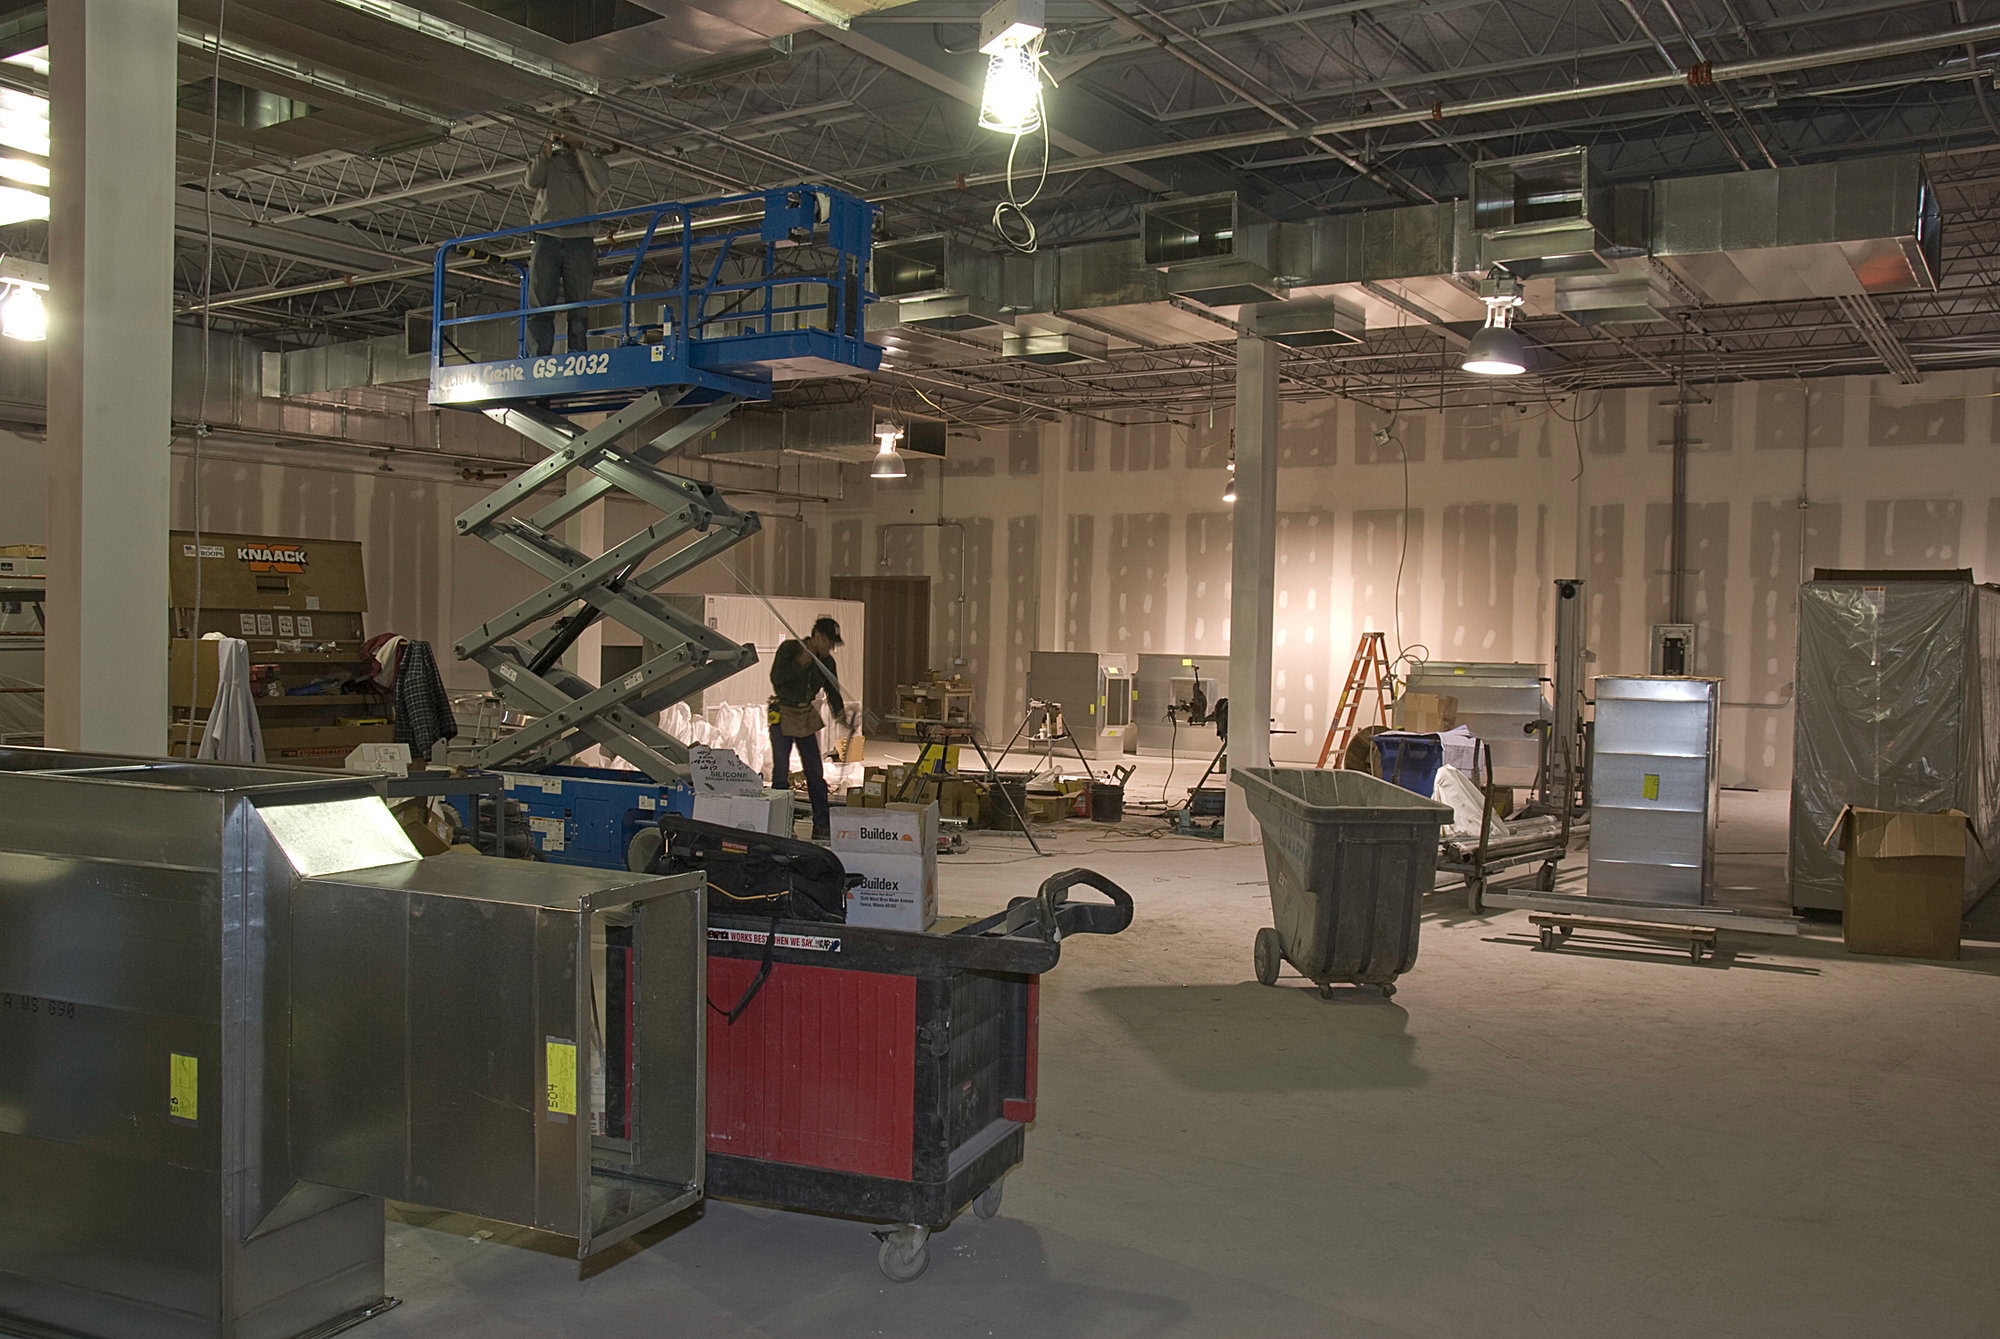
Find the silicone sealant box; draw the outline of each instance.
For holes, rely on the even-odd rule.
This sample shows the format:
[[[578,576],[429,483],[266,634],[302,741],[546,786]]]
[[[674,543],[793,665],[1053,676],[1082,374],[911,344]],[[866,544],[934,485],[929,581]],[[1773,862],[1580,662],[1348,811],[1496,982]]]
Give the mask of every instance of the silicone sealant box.
[[[850,875],[860,875],[861,882],[847,891],[847,925],[913,931],[927,931],[937,919],[937,883],[935,855],[859,853],[841,853],[841,862]]]
[[[791,790],[768,790],[760,796],[697,795],[694,800],[692,817],[698,821],[774,835],[791,836],[793,828],[793,799]]]
[[[831,820],[831,849],[845,860],[848,855],[929,855],[934,863],[939,827],[939,810],[935,801],[921,805],[892,804],[885,807],[835,813]]]

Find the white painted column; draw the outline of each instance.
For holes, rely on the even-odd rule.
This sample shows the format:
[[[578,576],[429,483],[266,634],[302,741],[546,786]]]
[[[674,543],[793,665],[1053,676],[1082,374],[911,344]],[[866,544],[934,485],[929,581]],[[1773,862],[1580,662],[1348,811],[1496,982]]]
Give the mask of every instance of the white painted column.
[[[1232,769],[1270,766],[1270,720],[1272,700],[1277,492],[1278,372],[1280,347],[1247,335],[1237,341],[1234,447],[1237,500],[1232,507],[1232,579],[1229,674],[1230,692],[1228,759]],[[1224,829],[1230,841],[1256,840],[1259,834],[1240,787],[1228,786]]]
[[[167,744],[168,548],[172,371],[172,270],[177,56],[175,0],[66,0],[50,6],[52,152],[51,287],[49,298],[46,738],[52,746],[148,755],[164,753]]]

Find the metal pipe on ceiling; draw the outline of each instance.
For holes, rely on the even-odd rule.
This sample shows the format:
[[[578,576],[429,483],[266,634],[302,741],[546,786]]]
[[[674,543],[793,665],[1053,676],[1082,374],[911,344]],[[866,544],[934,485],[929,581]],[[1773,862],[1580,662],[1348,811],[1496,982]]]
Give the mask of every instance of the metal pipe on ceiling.
[[[339,74],[324,73],[294,58],[260,50],[225,36],[220,41],[220,55],[231,63],[405,119],[442,128],[450,126],[450,118],[441,116],[433,109],[355,84]],[[217,50],[217,34],[211,26],[186,23],[178,29],[178,44],[212,54]]]
[[[1250,148],[1318,135],[1332,135],[1418,124],[1587,100],[1670,90],[1684,85],[1695,75],[1684,72],[1598,82],[1547,90],[1322,121],[1296,130],[1278,128],[1210,136],[1052,161],[1047,169],[1051,175],[1076,173],[1232,149]],[[2000,38],[2000,21],[1966,27],[1777,57],[1739,61],[1712,66],[1705,77],[1717,82],[1748,80],[1913,54]],[[874,193],[870,199],[881,202],[1005,182],[1005,171],[970,173],[956,179]]]

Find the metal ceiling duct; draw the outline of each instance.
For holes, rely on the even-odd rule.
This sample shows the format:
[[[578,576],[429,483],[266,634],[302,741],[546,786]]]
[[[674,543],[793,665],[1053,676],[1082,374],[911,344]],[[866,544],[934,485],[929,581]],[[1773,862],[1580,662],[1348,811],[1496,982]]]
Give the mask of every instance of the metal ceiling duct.
[[[1484,320],[1484,307],[1459,276],[1481,273],[1470,225],[1471,211],[1464,202],[1447,201],[1279,224],[1279,281],[1288,285],[1291,298],[1336,299],[1360,309],[1370,327],[1406,324],[1414,317],[1441,322]]]
[[[883,401],[863,399],[843,404],[786,408],[740,409],[699,442],[701,455],[733,455],[763,452],[781,452],[847,463],[864,463],[876,457],[879,446],[875,432],[877,423],[892,422],[904,432],[895,447],[902,454],[944,458],[948,425],[942,419],[914,414]]]
[[[1287,291],[1275,278],[1277,266],[1277,226],[1242,203],[1234,192],[1153,203],[1140,211],[1143,262],[1166,272],[1169,292],[1217,309],[1282,300]]]
[[[872,263],[875,290],[882,299],[900,303],[896,324],[906,327],[953,332],[1012,324],[1005,302],[1005,269],[1003,258],[940,233],[876,243]]]
[[[1555,282],[1557,312],[1584,326],[1640,324],[1666,320],[1670,311],[1683,304],[1649,262],[1644,259],[1617,261],[1617,268],[1605,274],[1561,276]]]
[[[1941,221],[1938,201],[1918,155],[1903,155],[1660,181],[1654,185],[1652,254],[1705,298],[1715,302],[1790,301],[1935,289],[1941,262]]]
[[[1249,305],[1241,310],[1244,333],[1296,348],[1359,344],[1365,338],[1367,326],[1364,314],[1353,304],[1331,299],[1294,300],[1286,302]]]
[[[1597,187],[1591,180],[1587,149],[1582,147],[1473,164],[1470,181],[1471,224],[1481,268],[1504,266],[1512,275],[1523,279],[1608,272],[1618,257],[1643,252],[1646,241],[1645,187],[1641,186]]]
[[[1008,332],[1002,339],[1002,358],[1044,366],[1063,366],[1102,360],[1108,355],[1108,340],[1076,329],[1059,332],[1027,329]]]
[[[1141,238],[1085,243],[1045,251],[1037,255],[1033,311],[1051,313],[1142,346],[1169,346],[1227,338],[1232,334],[1226,318],[1189,307],[1184,299],[1177,303],[1164,272],[1145,263]]]

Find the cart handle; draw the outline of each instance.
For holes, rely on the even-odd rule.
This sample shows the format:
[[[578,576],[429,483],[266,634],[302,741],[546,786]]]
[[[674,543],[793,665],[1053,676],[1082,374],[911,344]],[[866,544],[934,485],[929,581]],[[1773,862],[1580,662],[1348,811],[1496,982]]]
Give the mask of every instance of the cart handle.
[[[1071,934],[1117,934],[1129,927],[1133,918],[1133,901],[1129,894],[1114,882],[1093,870],[1078,868],[1058,873],[1045,880],[1034,897],[1013,899],[1004,915],[1002,934],[1011,934],[1031,921],[1038,923],[1042,938],[1054,943]],[[1080,884],[1104,893],[1110,904],[1070,902],[1068,892]]]

